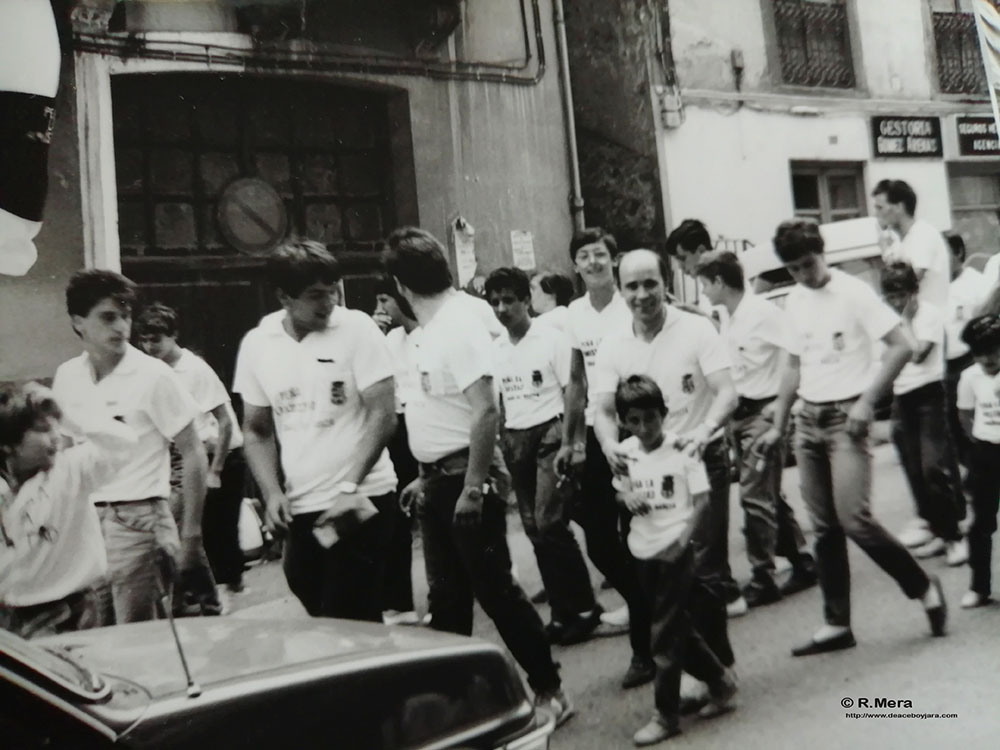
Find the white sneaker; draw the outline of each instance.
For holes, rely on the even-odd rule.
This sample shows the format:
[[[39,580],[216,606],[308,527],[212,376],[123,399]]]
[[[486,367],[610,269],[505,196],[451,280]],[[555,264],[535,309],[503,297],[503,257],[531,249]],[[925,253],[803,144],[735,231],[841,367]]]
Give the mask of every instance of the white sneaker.
[[[554,716],[556,729],[563,724],[575,714],[575,709],[572,702],[562,690],[559,689],[552,693],[535,695],[535,704],[536,708],[543,708],[547,710]]]
[[[745,598],[741,595],[735,600],[727,604],[726,607],[727,617],[734,618],[747,614],[749,607]]]
[[[941,539],[937,537],[933,537],[930,541],[923,545],[912,550],[913,556],[918,559],[926,559],[945,554],[947,550],[947,544]]]
[[[426,627],[430,627],[432,623],[432,612],[427,612],[421,620],[421,624]]]
[[[968,545],[966,539],[963,538],[957,541],[953,542],[947,544],[946,561],[948,566],[955,567],[965,564],[968,560]]]
[[[416,625],[420,624],[420,619],[418,615],[414,610],[402,612],[394,610],[385,610],[382,615],[384,625]]]
[[[970,590],[963,595],[959,605],[963,608],[975,608],[983,606],[991,602],[991,598],[974,591]]]
[[[926,521],[920,518],[915,518],[897,536],[898,540],[905,546],[909,548],[919,547],[928,543],[934,538],[927,525]]]
[[[624,627],[628,627],[630,623],[629,614],[627,604],[615,610],[608,612],[604,612],[600,615],[600,619],[603,624],[619,628]]]

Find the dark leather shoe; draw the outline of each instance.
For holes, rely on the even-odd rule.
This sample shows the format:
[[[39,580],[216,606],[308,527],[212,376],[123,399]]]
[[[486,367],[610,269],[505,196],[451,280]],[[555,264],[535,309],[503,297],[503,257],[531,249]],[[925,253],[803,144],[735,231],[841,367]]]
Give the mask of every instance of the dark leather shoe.
[[[851,631],[847,631],[837,636],[820,641],[811,640],[805,644],[792,649],[792,655],[796,657],[805,656],[824,653],[847,649],[856,646],[856,641]]]
[[[591,612],[584,616],[578,615],[566,623],[559,642],[563,645],[571,645],[581,643],[590,639],[601,622],[600,615],[604,612],[600,606],[596,606]]]
[[[947,612],[947,606],[942,586],[937,576],[932,576],[930,580],[930,585],[936,588],[940,603],[937,607],[925,609],[927,615],[931,630],[932,635],[936,637],[944,636],[946,632]]]
[[[621,684],[623,689],[628,689],[640,686],[651,682],[655,677],[655,664],[650,660],[645,660],[633,658]]]
[[[782,599],[782,593],[774,583],[762,584],[756,582],[752,582],[743,589],[743,596],[750,608],[764,606],[778,601]]]
[[[789,577],[780,587],[780,593],[784,596],[789,596],[812,587],[818,582],[818,577],[815,571],[804,567],[794,569]]]
[[[545,625],[545,634],[550,644],[557,645],[562,643],[562,637],[566,630],[566,624],[554,620]]]

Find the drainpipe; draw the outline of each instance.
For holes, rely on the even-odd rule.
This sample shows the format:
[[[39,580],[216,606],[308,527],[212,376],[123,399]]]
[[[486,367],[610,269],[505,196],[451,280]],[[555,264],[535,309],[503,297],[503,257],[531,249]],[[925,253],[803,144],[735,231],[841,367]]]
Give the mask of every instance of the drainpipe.
[[[582,230],[585,226],[583,197],[579,165],[573,101],[571,86],[563,0],[553,0],[559,73],[562,85],[562,95],[568,146],[568,151],[571,180],[570,206],[574,230]]]

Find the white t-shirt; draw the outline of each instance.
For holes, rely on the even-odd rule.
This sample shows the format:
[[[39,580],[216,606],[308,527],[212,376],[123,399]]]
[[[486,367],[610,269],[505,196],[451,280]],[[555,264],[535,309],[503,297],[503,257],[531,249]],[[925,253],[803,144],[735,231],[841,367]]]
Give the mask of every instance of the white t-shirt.
[[[408,339],[407,361],[413,371],[411,376],[416,384],[404,406],[410,449],[415,458],[422,463],[430,463],[471,446],[472,406],[463,392],[482,377],[493,378],[494,347],[489,333],[477,318],[468,316],[468,305],[456,296],[448,299],[428,323],[412,332]]]
[[[384,336],[368,315],[356,310],[336,306],[325,330],[309,333],[298,342],[288,334],[283,325],[286,314],[283,310],[264,317],[256,328],[247,333],[239,347],[233,388],[250,405],[272,409],[287,494],[293,515],[331,509],[337,496],[337,485],[351,473],[354,450],[363,434],[366,413],[360,397],[361,392],[393,375],[393,367]],[[385,449],[358,488],[358,492],[371,497],[387,494],[396,488],[396,474]]]
[[[1000,443],[1000,398],[997,394],[997,384],[995,378],[987,374],[977,362],[962,372],[959,380],[956,403],[959,410],[974,410],[972,438],[992,443]]]
[[[77,413],[75,417],[84,432],[84,441],[59,452],[49,470],[37,473],[23,484],[15,495],[5,481],[0,477],[0,603],[14,607],[24,607],[57,601],[97,583],[105,574],[107,567],[105,546],[96,510],[87,498],[94,489],[104,483],[127,458],[136,441],[135,431],[104,414],[96,415]]]
[[[630,325],[622,332],[606,336],[600,345],[594,370],[594,390],[597,395],[614,394],[620,381],[637,374],[650,376],[662,390],[668,411],[663,430],[680,434],[690,431],[705,421],[715,396],[705,377],[730,368],[730,362],[724,341],[708,318],[668,306],[664,326],[651,342],[647,342],[635,336]]]
[[[925,271],[924,276],[920,282],[919,301],[931,303],[941,309],[945,309],[948,301],[948,290],[950,282],[950,252],[946,242],[941,233],[924,219],[916,219],[908,232],[900,243],[898,252],[901,258],[910,263],[916,271]]]
[[[571,302],[568,307],[568,323],[567,332],[571,348],[582,352],[588,386],[585,416],[587,426],[593,426],[596,398],[594,367],[596,363],[598,348],[603,338],[608,334],[631,330],[632,316],[622,296],[616,289],[610,303],[599,311],[594,308],[589,293]]]
[[[983,275],[971,267],[967,267],[950,283],[947,327],[947,358],[951,360],[963,356],[969,351],[968,346],[961,340],[961,334],[965,326],[974,315],[976,310],[985,300],[992,288]]]
[[[568,342],[563,335],[550,326],[533,322],[524,337],[514,345],[507,334],[495,341],[496,353],[496,373],[503,399],[506,428],[511,429],[526,429],[546,422],[562,414],[564,409],[563,389],[569,381],[570,351]]]
[[[567,333],[569,325],[569,308],[566,306],[558,306],[548,311],[540,314],[533,321],[539,323],[551,326],[563,334]]]
[[[386,333],[386,343],[388,347],[394,368],[396,413],[403,414],[405,405],[413,388],[417,386],[413,376],[413,372],[407,361],[410,336],[402,326],[397,326]]]
[[[731,317],[721,323],[721,332],[727,344],[731,363],[731,374],[737,394],[750,399],[761,399],[773,397],[778,393],[781,379],[780,358],[782,350],[787,350],[790,335],[786,319],[781,308],[767,300],[748,291],[744,295]]]
[[[496,339],[506,334],[506,330],[497,318],[492,306],[485,300],[464,291],[453,291],[451,296],[455,296],[463,306],[466,313],[476,318],[488,331],[492,339]]]
[[[694,511],[693,496],[710,491],[704,463],[674,448],[675,436],[667,434],[662,445],[652,452],[646,453],[637,438],[631,437],[622,442],[621,448],[630,455],[628,476],[615,479],[619,489],[637,496],[651,507],[647,514],[632,516],[627,541],[631,552],[637,559],[648,559],[659,556],[669,556],[688,541],[692,532],[691,521]]]
[[[995,253],[985,263],[982,274],[985,280],[988,290],[992,290],[1000,281],[1000,253]]]
[[[904,326],[917,342],[918,346],[924,342],[930,342],[935,345],[922,363],[908,361],[893,384],[893,392],[898,395],[904,394],[930,383],[943,381],[945,369],[944,353],[945,331],[944,313],[941,309],[918,300],[918,309],[912,321],[902,320]]]
[[[222,382],[212,368],[200,357],[182,347],[180,357],[172,368],[202,410],[195,422],[196,430],[201,441],[214,449],[218,434],[218,423],[211,411],[223,404],[233,426],[228,449],[233,450],[243,446],[243,436],[231,404],[230,397]]]
[[[874,364],[874,345],[900,323],[899,316],[863,281],[832,268],[829,282],[819,289],[812,289],[799,284],[795,285],[786,297],[785,312],[791,331],[789,351],[800,358],[800,378],[799,395],[806,400],[816,402],[829,402],[857,397],[870,385]]]
[[[64,363],[56,371],[52,388],[57,401],[74,413],[83,411],[92,404],[102,404],[114,418],[121,419],[137,433],[138,441],[129,451],[128,459],[110,482],[98,488],[90,497],[95,502],[131,501],[156,497],[167,498],[170,494],[170,470],[169,445],[180,432],[202,412],[172,369],[163,362],[128,346],[122,359],[112,372],[95,384],[93,368],[86,352]]]

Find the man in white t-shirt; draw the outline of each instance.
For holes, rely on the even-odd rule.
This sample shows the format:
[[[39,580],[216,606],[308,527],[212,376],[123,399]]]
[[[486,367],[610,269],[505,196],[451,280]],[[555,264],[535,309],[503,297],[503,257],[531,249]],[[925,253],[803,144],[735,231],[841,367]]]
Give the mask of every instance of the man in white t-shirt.
[[[97,269],[76,272],[67,286],[66,301],[73,328],[80,337],[85,352],[61,365],[54,374],[53,389],[56,399],[71,414],[96,403],[135,430],[138,438],[121,470],[89,496],[97,507],[108,556],[108,591],[104,603],[103,620],[107,624],[143,621],[165,616],[161,604],[164,592],[170,590],[175,564],[182,574],[197,567],[202,556],[202,520],[207,464],[195,422],[200,410],[169,366],[128,345],[136,287],[130,280],[115,272]],[[171,441],[181,456],[184,509],[180,533],[169,506]]]
[[[554,714],[558,726],[573,714],[573,706],[563,692],[541,619],[511,574],[511,559],[506,537],[506,503],[495,487],[500,468],[495,459],[499,412],[493,385],[493,345],[487,329],[468,313],[461,294],[452,292],[452,277],[443,246],[432,234],[418,228],[403,227],[386,238],[383,262],[421,326],[410,337],[407,361],[418,385],[408,395],[405,412],[411,451],[420,463],[420,477],[406,489],[404,500],[415,498],[429,582],[433,629],[468,635],[472,633],[474,599],[479,601],[512,654],[526,672],[538,704]]]
[[[588,228],[574,234],[569,249],[575,269],[585,284],[586,294],[568,305],[568,335],[571,348],[570,380],[566,389],[562,444],[555,459],[555,471],[562,480],[578,483],[580,490],[573,517],[584,531],[588,556],[598,570],[626,601],[632,658],[622,682],[623,687],[631,688],[653,681],[656,669],[650,654],[650,609],[634,568],[630,562],[622,535],[619,531],[620,513],[611,484],[612,474],[594,432],[595,382],[593,374],[598,347],[606,335],[630,326],[631,315],[616,285],[614,266],[618,251],[615,239],[601,228]]]
[[[623,255],[619,265],[619,286],[632,318],[630,325],[609,334],[601,341],[594,367],[595,433],[612,471],[618,476],[627,470],[627,459],[619,450],[619,433],[614,398],[619,383],[634,375],[646,375],[662,390],[668,411],[663,429],[676,434],[691,455],[700,456],[705,463],[711,488],[708,508],[695,532],[694,543],[699,608],[698,628],[721,662],[728,667],[734,662],[726,624],[726,601],[740,598],[740,592],[732,577],[728,559],[730,464],[727,443],[722,428],[736,406],[737,398],[729,372],[730,362],[724,343],[709,318],[677,309],[665,301],[667,270],[661,257],[649,250],[635,250]]]
[[[796,283],[786,299],[785,310],[790,327],[789,356],[775,405],[774,426],[758,439],[758,451],[768,453],[782,440],[795,394],[804,402],[796,418],[796,452],[803,494],[816,534],[815,550],[826,622],[807,643],[792,650],[794,657],[850,648],[856,644],[851,628],[850,583],[846,538],[851,538],[895,581],[909,598],[922,600],[934,636],[945,634],[946,606],[939,579],[928,576],[901,543],[889,534],[872,515],[870,504],[872,469],[869,434],[876,401],[890,386],[914,352],[897,316],[865,282],[826,266],[823,240],[816,223],[795,219],[779,225],[773,242],[777,254]],[[882,363],[873,379],[873,342],[881,340],[887,345]]]
[[[782,494],[781,483],[785,453],[783,444],[771,453],[759,457],[751,447],[771,425],[773,406],[780,384],[781,371],[788,354],[788,328],[781,309],[769,301],[746,290],[743,269],[736,254],[726,251],[714,251],[702,256],[696,270],[706,298],[713,304],[725,307],[727,312],[720,331],[729,351],[733,383],[739,398],[731,429],[740,469],[740,497],[745,517],[744,530],[748,557],[753,577],[742,593],[750,607],[774,602],[784,596],[816,584],[815,562],[806,549],[806,541],[792,510]],[[774,555],[786,557],[792,564],[792,575],[779,587],[775,580]]]
[[[264,497],[269,521],[276,530],[287,531],[283,566],[288,586],[311,615],[381,622],[385,556],[391,529],[385,512],[395,501],[396,477],[386,449],[395,427],[393,367],[383,334],[367,314],[340,306],[340,266],[321,243],[306,240],[286,242],[270,253],[266,274],[275,287],[282,310],[264,317],[242,340],[237,359],[233,390],[244,398],[244,454]],[[279,479],[279,448],[283,484]]]
[[[560,331],[532,320],[529,313],[531,290],[528,275],[518,268],[501,268],[492,272],[485,281],[486,297],[507,333],[496,341],[495,376],[499,382],[506,428],[502,435],[503,454],[511,476],[525,533],[532,543],[541,577],[551,606],[552,619],[546,630],[550,642],[571,645],[588,639],[600,623],[601,608],[597,605],[585,561],[569,524],[571,492],[565,482],[560,487],[552,464],[561,443],[564,391],[569,379],[570,347]]]
[[[943,311],[948,303],[948,289],[951,276],[950,272],[949,253],[942,234],[926,220],[914,218],[918,198],[910,185],[901,180],[881,180],[873,191],[875,217],[880,225],[897,233],[901,240],[899,246],[891,251],[910,264],[917,274],[920,284],[920,301],[931,303]]]
[[[913,355],[893,383],[892,436],[916,504],[917,513],[926,523],[932,537],[928,542],[915,548],[913,553],[919,560],[946,553],[949,566],[962,565],[969,555],[958,525],[965,512],[965,502],[950,432],[947,427],[947,410],[944,377],[945,318],[943,310],[919,299],[917,275],[909,264],[896,260],[882,271],[881,288],[886,302],[899,314],[915,345]]]

